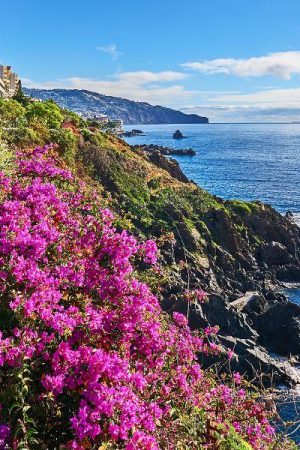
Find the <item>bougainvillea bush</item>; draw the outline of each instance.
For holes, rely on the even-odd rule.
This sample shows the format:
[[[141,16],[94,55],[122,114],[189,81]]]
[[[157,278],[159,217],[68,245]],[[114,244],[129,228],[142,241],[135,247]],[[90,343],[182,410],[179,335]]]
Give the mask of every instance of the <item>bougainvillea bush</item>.
[[[157,299],[146,285],[134,277],[133,272],[157,263],[156,246],[153,241],[139,242],[125,231],[115,230],[112,214],[89,188],[64,167],[53,148],[47,147],[19,153],[15,161],[15,172],[0,176],[0,449],[170,449],[219,449],[223,448],[268,449],[274,439],[273,430],[268,421],[268,414],[262,403],[256,403],[242,387],[239,373],[223,383],[197,364],[197,352],[210,353],[218,350],[212,336],[215,330],[209,329],[194,334],[189,330],[186,317],[176,312],[171,319],[162,312]],[[201,300],[204,294],[198,291],[186,296],[190,300],[194,296]]]

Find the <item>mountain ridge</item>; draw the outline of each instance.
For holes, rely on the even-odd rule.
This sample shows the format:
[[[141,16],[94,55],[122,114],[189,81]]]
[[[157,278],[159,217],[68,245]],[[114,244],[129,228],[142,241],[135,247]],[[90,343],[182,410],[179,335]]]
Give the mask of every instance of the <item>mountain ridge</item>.
[[[60,106],[82,114],[106,114],[112,119],[122,119],[125,124],[186,124],[209,123],[209,118],[193,114],[186,114],[180,111],[170,108],[158,105],[152,105],[146,102],[140,102],[118,97],[109,96],[86,90],[72,89],[35,89],[24,88],[24,93],[43,100],[51,98],[57,102]]]

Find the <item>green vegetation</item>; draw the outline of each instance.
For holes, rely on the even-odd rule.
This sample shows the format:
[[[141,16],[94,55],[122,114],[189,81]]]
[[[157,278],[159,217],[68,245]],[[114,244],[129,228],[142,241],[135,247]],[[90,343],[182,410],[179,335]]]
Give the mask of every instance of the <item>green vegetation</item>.
[[[0,144],[0,171],[4,173],[6,175],[10,175],[13,171],[15,167],[14,163],[15,161],[15,155],[13,151],[6,146],[7,145]]]
[[[228,205],[228,208],[238,215],[245,216],[254,212],[258,210],[258,205],[252,202],[248,202],[237,200],[226,201],[226,205]]]
[[[220,450],[252,450],[253,448],[251,445],[246,442],[232,430],[229,436],[222,442],[220,446]]]

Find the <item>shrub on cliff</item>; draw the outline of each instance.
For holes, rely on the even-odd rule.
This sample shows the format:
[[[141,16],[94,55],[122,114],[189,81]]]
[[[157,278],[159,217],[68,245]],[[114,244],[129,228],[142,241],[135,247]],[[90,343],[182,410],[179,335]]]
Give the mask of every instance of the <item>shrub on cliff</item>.
[[[59,128],[62,123],[64,119],[61,108],[54,102],[50,100],[42,102],[33,102],[29,104],[26,108],[26,118],[28,119],[29,123],[33,120],[37,118],[43,123],[44,123],[51,129],[55,129]]]

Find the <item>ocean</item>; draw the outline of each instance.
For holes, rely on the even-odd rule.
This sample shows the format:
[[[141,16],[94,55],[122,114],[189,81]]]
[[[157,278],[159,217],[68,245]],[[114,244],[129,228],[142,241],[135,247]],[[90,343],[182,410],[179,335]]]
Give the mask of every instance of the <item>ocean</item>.
[[[228,199],[259,200],[272,205],[280,212],[291,211],[295,213],[300,213],[300,124],[197,124],[195,125],[150,125],[126,126],[127,130],[137,128],[145,131],[146,135],[125,139],[130,144],[152,143],[177,148],[186,148],[191,147],[196,150],[197,155],[192,157],[182,156],[176,157],[186,175],[195,182],[215,195]],[[172,135],[176,128],[180,130],[186,138],[179,140],[173,140]]]

